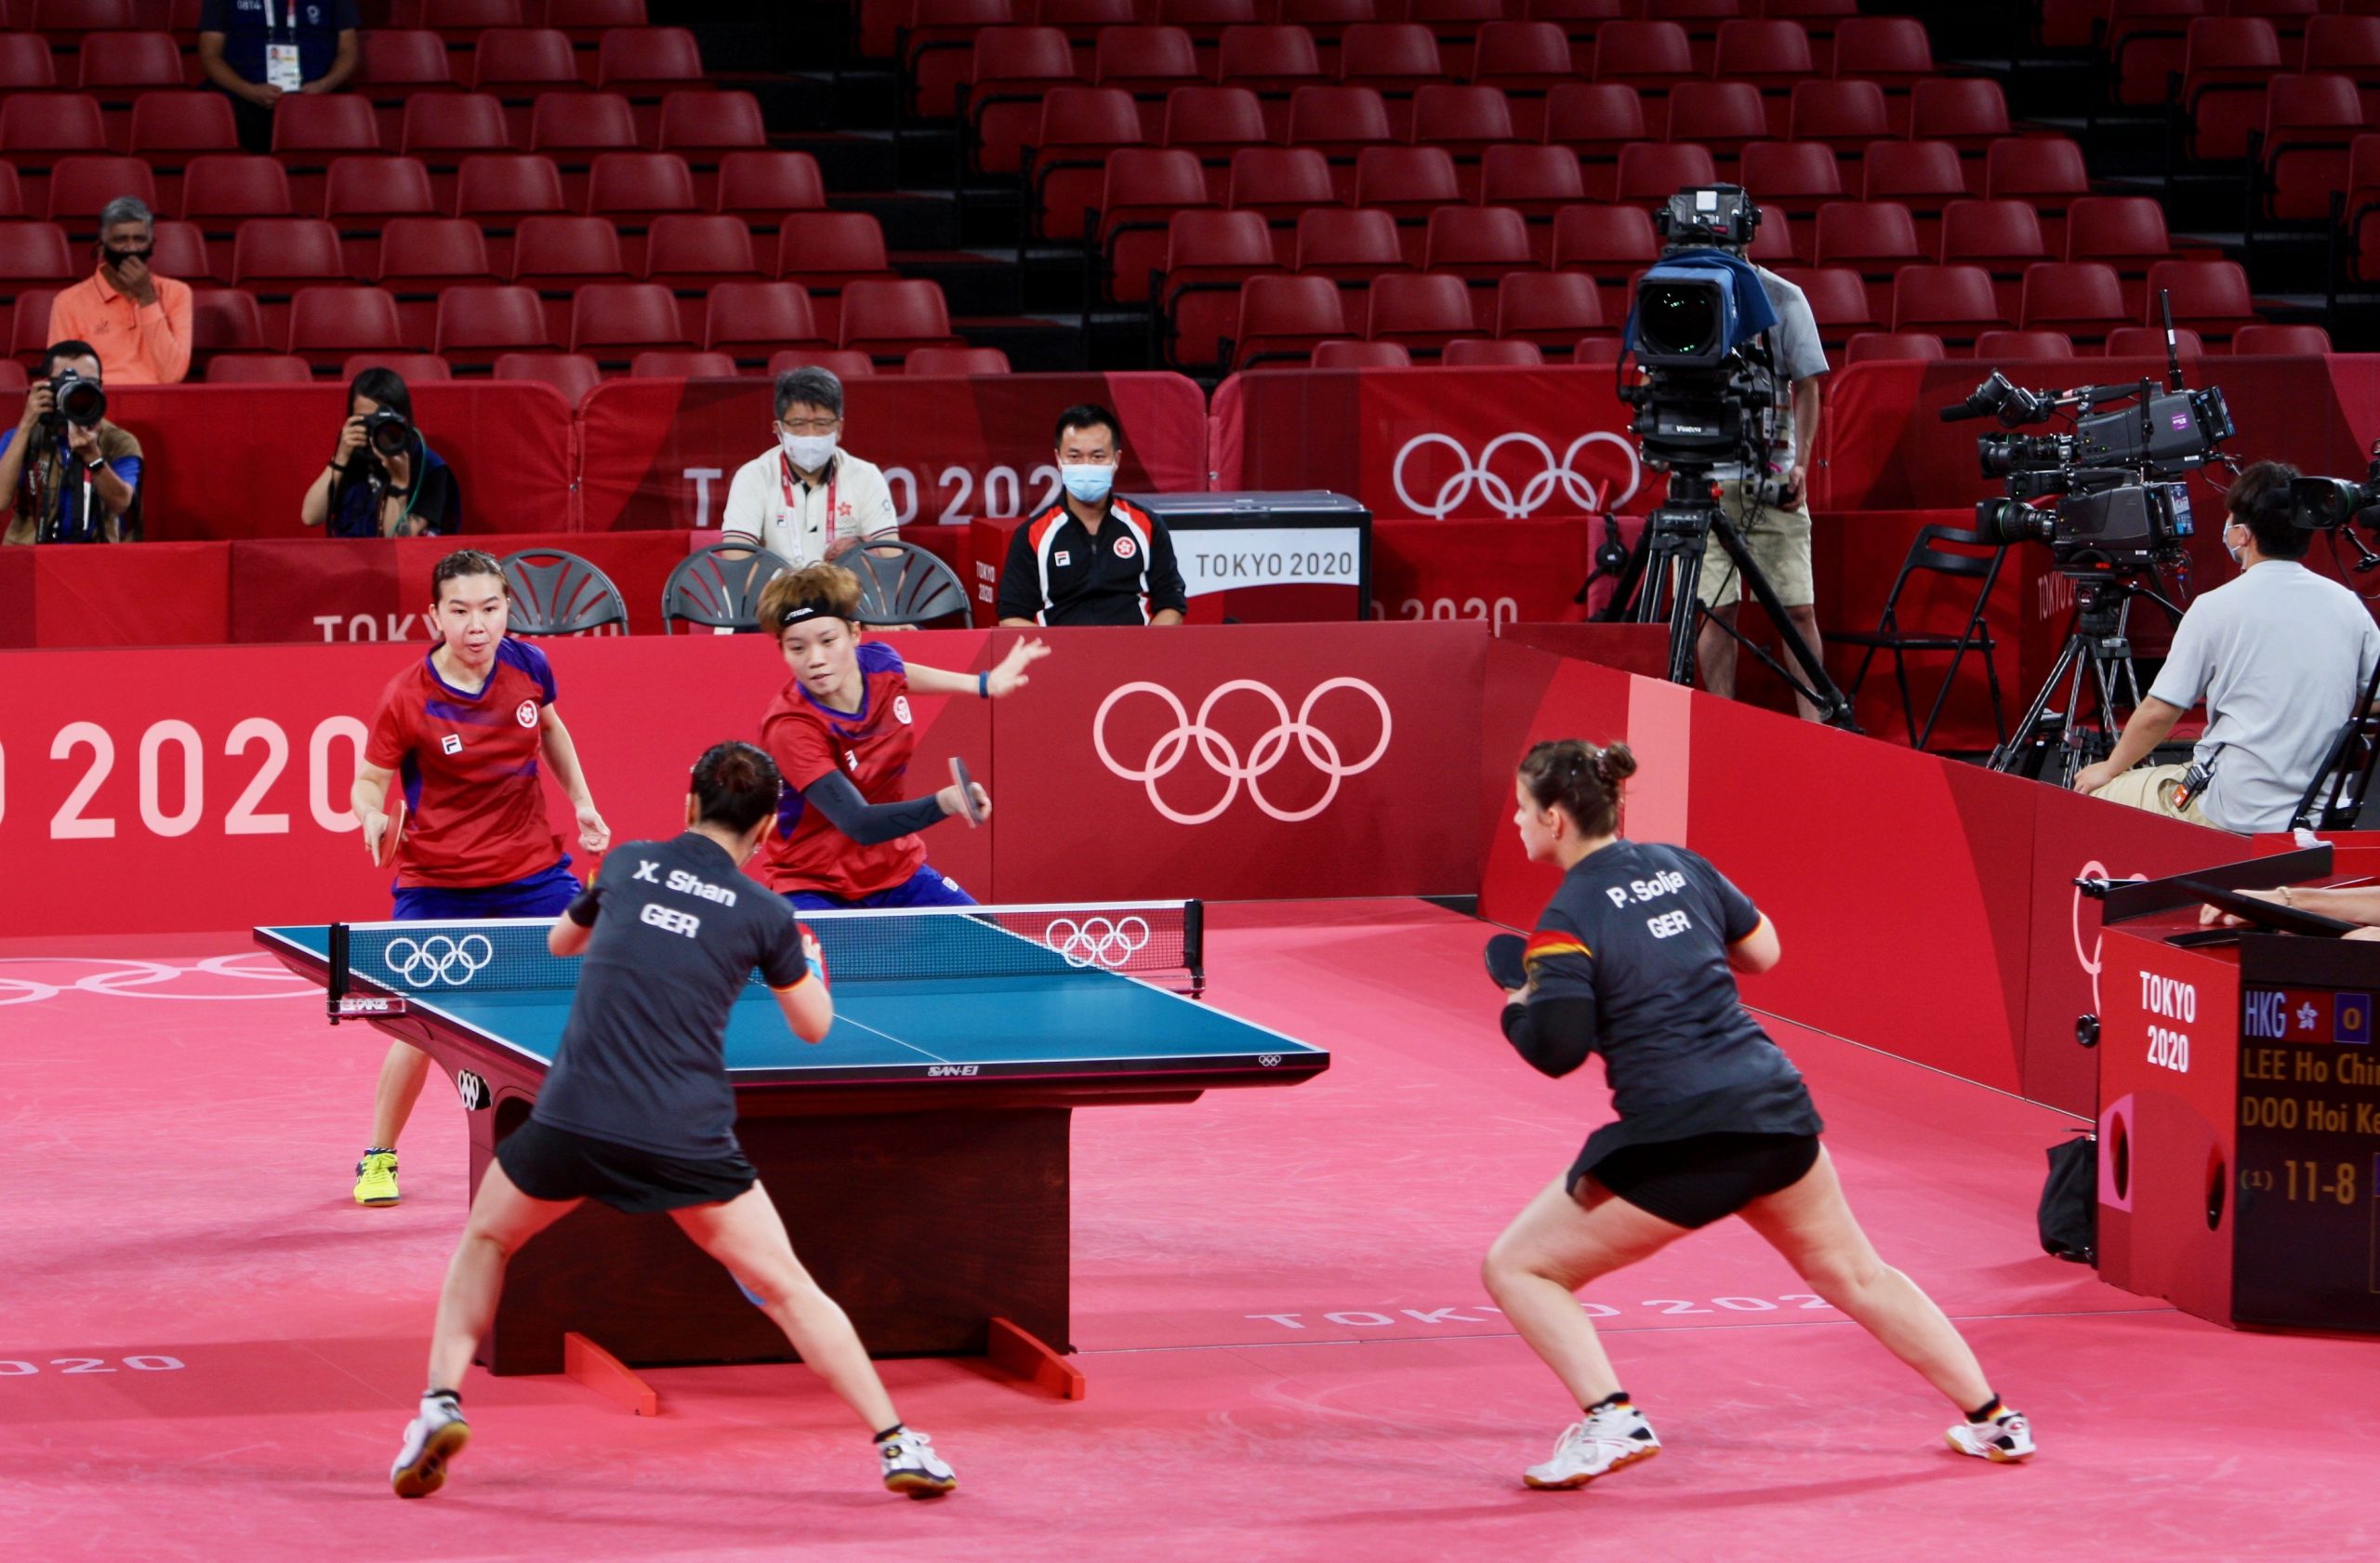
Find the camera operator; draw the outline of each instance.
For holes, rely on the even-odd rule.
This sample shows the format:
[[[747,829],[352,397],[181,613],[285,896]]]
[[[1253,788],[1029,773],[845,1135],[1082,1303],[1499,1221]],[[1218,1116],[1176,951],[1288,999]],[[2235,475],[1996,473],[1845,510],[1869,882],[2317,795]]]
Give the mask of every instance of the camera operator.
[[[0,541],[11,545],[39,542],[118,542],[137,536],[139,490],[142,470],[141,447],[131,434],[106,420],[100,362],[92,345],[76,339],[57,342],[45,352],[40,378],[30,388],[19,427],[0,434],[0,492],[10,518]]]
[[[388,537],[457,533],[462,522],[462,494],[453,471],[430,446],[415,424],[408,387],[395,371],[375,366],[357,375],[350,386],[350,410],[333,456],[303,498],[300,520],[309,527],[328,525],[329,536],[343,537]]]
[[[775,448],[737,469],[722,515],[725,544],[763,548],[799,568],[840,558],[862,540],[896,540],[899,520],[882,470],[840,447],[844,411],[844,388],[836,375],[821,366],[804,365],[778,376],[774,395]]]
[[[2296,469],[2268,460],[2248,466],[2228,490],[2223,545],[2241,569],[2240,577],[2198,598],[2181,618],[2159,678],[2126,723],[2111,757],[2075,774],[2075,790],[2241,834],[2287,829],[2294,809],[2380,659],[2380,629],[2356,593],[2300,564],[2314,534],[2296,523],[2292,490]],[[2135,769],[2202,696],[2209,717],[2191,763]]]
[[[1802,288],[1764,267],[1754,267],[1778,322],[1765,336],[1774,415],[1768,471],[1753,471],[1733,463],[1716,468],[1722,510],[1736,522],[1744,542],[1814,656],[1822,656],[1816,609],[1806,476],[1821,411],[1821,380],[1830,372],[1813,311]],[[1698,593],[1712,614],[1698,636],[1696,655],[1704,689],[1729,699],[1735,695],[1738,643],[1731,632],[1743,593],[1738,572],[1715,536],[1706,543]],[[1805,720],[1823,720],[1819,709],[1797,691],[1796,705]],[[1765,503],[1762,492],[1764,479],[1774,483]]]
[[[108,202],[99,215],[98,269],[93,276],[59,293],[52,303],[48,329],[50,340],[90,342],[111,382],[118,386],[180,383],[187,376],[192,357],[193,308],[192,288],[184,282],[157,275],[149,268],[154,246],[153,216],[143,202],[126,195]]]
[[[359,9],[355,0],[204,0],[199,20],[198,59],[207,81],[231,98],[241,144],[249,152],[260,153],[271,151],[273,109],[282,97],[290,93],[318,94],[338,90],[360,64]]]

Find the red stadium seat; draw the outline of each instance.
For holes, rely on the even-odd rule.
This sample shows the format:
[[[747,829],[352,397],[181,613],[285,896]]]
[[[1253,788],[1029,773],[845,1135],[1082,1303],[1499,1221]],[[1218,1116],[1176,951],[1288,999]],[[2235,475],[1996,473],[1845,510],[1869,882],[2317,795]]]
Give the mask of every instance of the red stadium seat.
[[[1348,86],[1369,86],[1387,93],[1409,93],[1421,86],[1447,81],[1448,74],[1440,58],[1437,43],[1429,28],[1416,23],[1372,23],[1349,26],[1342,38],[1338,78]]]
[[[1911,91],[1907,132],[1911,139],[1949,141],[1964,156],[1982,156],[1992,141],[2011,134],[2004,96],[1999,84],[1988,78],[1931,78],[1917,82]]]
[[[1318,342],[1312,351],[1311,366],[1316,369],[1351,370],[1382,369],[1406,369],[1413,366],[1409,353],[1399,344],[1343,338]]]
[[[2053,258],[2033,209],[2023,202],[1963,200],[1950,203],[1945,209],[1937,254],[1943,263],[1980,265],[1993,274],[2003,313],[2013,314],[2020,308],[2022,277],[2027,267]]]
[[[1871,80],[1890,89],[1907,90],[1918,81],[1937,73],[1924,23],[1905,17],[1861,17],[1847,18],[1835,29],[1831,71],[1836,78]]]
[[[1744,81],[1680,83],[1668,97],[1668,135],[1673,140],[1698,143],[1708,147],[1718,160],[1732,167],[1746,145],[1769,137],[1769,115],[1758,88]]]
[[[1503,277],[1498,288],[1494,326],[1498,338],[1527,340],[1547,349],[1572,342],[1605,326],[1599,292],[1591,277],[1580,272],[1517,272]]]
[[[505,152],[512,150],[511,135],[501,100],[491,95],[442,93],[408,98],[403,111],[399,139],[400,150],[408,155],[448,154],[440,160],[452,166],[457,154],[476,152]]]
[[[681,292],[703,292],[729,280],[756,278],[759,271],[749,226],[739,219],[718,215],[671,214],[655,219],[647,232],[643,277]]]
[[[1221,365],[1223,339],[1235,328],[1241,285],[1250,278],[1276,269],[1274,243],[1263,217],[1253,211],[1192,211],[1178,212],[1169,223],[1168,246],[1157,312],[1168,338],[1163,360],[1173,366],[1202,369]]]
[[[594,45],[603,32],[618,27],[643,27],[649,23],[645,0],[545,0],[543,10],[544,24],[564,32],[576,44]]]
[[[536,154],[482,154],[464,159],[456,175],[456,216],[506,227],[529,216],[562,213],[566,208],[560,174],[552,159]]]
[[[1313,33],[1303,26],[1250,26],[1228,27],[1221,33],[1216,72],[1219,82],[1277,93],[1289,92],[1299,86],[1322,85],[1325,80]]]
[[[1854,335],[1847,343],[1842,360],[1846,366],[1867,362],[1905,361],[1930,361],[1947,357],[1947,350],[1941,337],[1923,332],[1894,333],[1862,332]]]
[[[1411,141],[1416,144],[1442,147],[1457,158],[1459,170],[1476,163],[1492,148],[1513,143],[1517,139],[1509,100],[1500,88],[1440,84],[1421,86],[1412,98]]]
[[[203,384],[289,384],[312,383],[314,377],[312,366],[306,358],[284,354],[218,354],[208,361],[203,378]]]
[[[483,233],[477,223],[452,218],[408,216],[390,219],[380,235],[377,277],[381,286],[393,292],[434,295],[451,285],[491,283],[497,280]]]
[[[555,298],[592,283],[622,281],[628,274],[618,230],[608,219],[592,216],[532,216],[520,219],[512,245],[511,280],[518,285]]]
[[[1540,367],[1544,362],[1542,351],[1534,342],[1515,339],[1459,338],[1444,344],[1439,362],[1444,367]]]
[[[1689,36],[1681,25],[1668,20],[1627,20],[1606,23],[1595,33],[1592,69],[1594,81],[1630,85],[1648,92],[1662,93],[1677,82],[1699,78],[1703,73],[1694,60]]]
[[[2104,350],[2108,356],[2150,358],[2162,362],[2169,356],[2163,326],[2128,325],[2109,332]],[[2202,359],[2206,355],[2207,346],[2198,331],[2178,325],[2175,330],[2174,355],[2185,360]]]
[[[2185,108],[2188,152],[2195,158],[2230,160],[2246,157],[2250,138],[2261,133],[2264,126],[2266,88],[2270,78],[2284,69],[2281,43],[2272,22],[2259,17],[2201,17],[2189,21],[2182,62],[2180,102]]]
[[[1817,266],[1844,265],[1857,269],[1872,279],[1887,275],[1901,265],[1934,258],[1919,245],[1914,221],[1908,207],[1896,200],[1874,202],[1838,202],[1822,208],[1818,215],[1814,256]]]
[[[1014,24],[1020,10],[1007,0],[919,0],[900,35],[900,55],[914,91],[913,105],[921,118],[945,119],[956,113],[958,86],[969,77],[976,42],[985,33]]]
[[[22,219],[31,215],[26,208],[21,185],[16,167],[11,164],[0,163],[0,219]]]
[[[417,0],[413,16],[420,27],[438,33],[457,44],[465,43],[488,29],[527,26],[535,0]]]
[[[1627,291],[1633,275],[1657,259],[1660,245],[1648,212],[1640,206],[1590,205],[1567,208],[1556,214],[1553,226],[1550,262],[1554,271],[1579,271],[1593,277],[1606,296],[1604,311],[1606,317],[1623,317],[1628,305]]]
[[[98,99],[85,93],[11,93],[0,99],[0,154],[105,153],[109,145]]]
[[[772,355],[766,372],[773,377],[799,367],[814,366],[826,368],[846,383],[853,378],[873,377],[876,373],[874,362],[867,354],[829,348],[805,348],[783,350]]]
[[[554,89],[576,90],[584,86],[572,45],[564,34],[549,29],[501,27],[480,33],[472,54],[471,90],[522,99]]]
[[[350,279],[337,230],[321,219],[258,218],[240,222],[232,245],[230,280],[234,285],[267,294],[288,294],[295,284],[315,282],[342,283]]]
[[[542,93],[532,105],[528,128],[528,149],[556,157],[590,156],[610,151],[634,151],[642,147],[629,99],[618,93]]]
[[[1311,86],[1295,89],[1291,97],[1286,140],[1292,145],[1315,146],[1334,161],[1351,161],[1361,147],[1395,141],[1382,95],[1376,89],[1366,86]]]
[[[2074,202],[2067,215],[2066,255],[2069,260],[2098,259],[2122,266],[2125,261],[2137,261],[2144,276],[2149,263],[2172,257],[2173,251],[2162,206],[2150,197],[2087,197]]]
[[[1129,93],[1105,87],[1060,87],[1048,94],[1029,146],[1033,198],[1039,214],[1038,231],[1049,239],[1076,239],[1084,234],[1083,216],[1098,194],[1107,154],[1117,147],[1143,144],[1139,110]]]
[[[830,332],[839,319],[840,295],[853,283],[892,278],[880,226],[872,213],[810,211],[790,213],[781,221],[774,271],[778,279],[798,282],[813,295],[822,333]]]
[[[590,169],[586,210],[591,215],[607,216],[624,223],[636,224],[670,213],[692,213],[699,210],[690,166],[677,152],[614,152],[598,154]]]
[[[1469,289],[1460,278],[1442,274],[1389,273],[1376,278],[1368,291],[1367,339],[1397,341],[1417,356],[1435,354],[1447,341],[1474,333],[1476,328]]]
[[[267,351],[260,312],[255,295],[241,290],[192,287],[192,343],[194,353],[205,354],[219,352],[258,352]]]
[[[1204,82],[1189,35],[1180,28],[1123,26],[1103,30],[1093,49],[1092,78],[1094,85],[1131,94],[1137,101],[1143,137],[1154,140],[1162,119],[1164,95],[1172,88]]]
[[[737,91],[702,92],[682,91],[667,94],[661,102],[657,126],[657,148],[687,154],[717,154],[743,149],[766,150],[769,140],[758,100],[751,93]],[[689,161],[714,161],[707,158]]]
[[[2162,322],[2157,297],[2162,289],[2169,294],[2172,318],[2177,325],[2188,325],[2209,338],[2228,338],[2241,326],[2256,324],[2260,318],[2254,302],[2247,274],[2239,263],[2229,260],[2174,260],[2159,262],[2150,268],[2147,280],[2149,325]]]
[[[1831,351],[1840,351],[1852,334],[1880,325],[1870,301],[1867,286],[1858,272],[1843,269],[1782,268],[1778,273],[1803,289],[1820,331],[1821,342]]]
[[[592,352],[600,362],[625,362],[637,351],[692,346],[673,297],[667,288],[645,283],[591,283],[577,289],[572,304],[569,351]]]
[[[1826,204],[1845,194],[1840,163],[1832,148],[1817,141],[1771,141],[1746,147],[1739,166],[1739,181],[1764,209],[1777,208],[1797,222],[1814,221],[1817,212]]]
[[[2103,341],[2109,333],[2136,319],[2126,304],[2120,280],[2112,268],[2095,262],[2043,262],[2028,268],[2023,280],[2019,322],[2026,328],[2045,328],[2064,332],[2080,345]]]
[[[1991,199],[2026,199],[2045,216],[2060,215],[2074,197],[2089,194],[2089,182],[2079,145],[2067,139],[2010,138],[1993,141],[1987,152],[1984,195]]]
[[[59,86],[47,39],[24,33],[0,33],[0,90],[11,93],[26,91],[48,91]]]
[[[1883,141],[1871,143],[1862,157],[1862,188],[1865,200],[1899,200],[1928,223],[1929,235],[1947,204],[1968,195],[1968,182],[1956,149],[1944,141]]]
[[[1236,372],[1267,361],[1302,360],[1319,341],[1351,335],[1339,288],[1326,278],[1304,276],[1255,275],[1240,287],[1236,323],[1233,331],[1231,368]]]
[[[2334,351],[2328,332],[2320,325],[2307,324],[2276,325],[2259,323],[2241,325],[2232,336],[2232,352],[2241,355],[2252,354],[2302,356],[2325,355]]]
[[[86,268],[70,247],[65,231],[53,223],[24,221],[0,221],[0,287],[13,296],[31,285],[62,286],[80,280]]]
[[[865,351],[879,359],[904,356],[917,346],[964,345],[952,333],[941,285],[927,279],[855,281],[844,288],[838,344],[847,350]]]
[[[1807,32],[1798,21],[1767,17],[1759,20],[1740,19],[1723,21],[1716,31],[1712,72],[1717,79],[1745,82],[1769,95],[1789,92],[1797,82],[1818,74]],[[1784,130],[1781,121],[1772,134]]]
[[[692,350],[649,350],[637,352],[630,358],[628,374],[632,378],[734,378],[738,372],[735,361],[729,354]]]
[[[1480,29],[1469,75],[1473,84],[1497,87],[1514,98],[1515,124],[1523,137],[1533,139],[1544,135],[1550,95],[1584,86],[1573,65],[1570,41],[1554,22],[1533,21],[1491,21]],[[1634,87],[1615,82],[1604,97],[1614,103],[1621,91],[1634,98]]]
[[[1338,198],[1329,166],[1319,152],[1310,148],[1250,148],[1233,154],[1224,202],[1232,210],[1255,212],[1268,219],[1291,224],[1299,211],[1313,205],[1335,204]]]
[[[533,381],[550,385],[573,409],[602,380],[602,367],[591,355],[551,352],[509,352],[498,353],[492,364],[494,379]]]
[[[1196,155],[1184,149],[1125,148],[1111,153],[1104,170],[1096,237],[1107,281],[1107,297],[1117,301],[1143,304],[1150,299],[1150,275],[1163,264],[1167,226],[1172,212],[1214,205],[1204,169]]]
[[[1382,209],[1403,221],[1420,224],[1437,207],[1461,203],[1462,197],[1452,157],[1441,147],[1396,147],[1366,148],[1357,160],[1353,194],[1355,205]],[[1410,258],[1419,259],[1418,242]]]
[[[1064,31],[1054,26],[991,28],[977,36],[968,68],[966,116],[975,166],[988,172],[1014,172],[1020,165],[1022,150],[1038,129],[1041,99],[1057,87],[1077,85],[1074,55]]]
[[[1620,154],[1614,197],[1620,202],[1664,202],[1679,190],[1718,182],[1715,163],[1709,150],[1692,142],[1637,143],[1624,148]]]
[[[1576,152],[1581,162],[1591,197],[1609,200],[1616,185],[1618,158],[1627,146],[1647,139],[1644,105],[1636,88],[1620,84],[1572,84],[1554,88],[1544,100],[1543,141]],[[1516,108],[1516,126],[1526,133],[1524,99]]]
[[[156,184],[149,164],[141,158],[98,155],[61,156],[51,166],[46,205],[49,219],[65,225],[75,237],[96,236],[98,215],[108,202],[121,196],[133,196],[156,210],[159,203]]]
[[[1761,219],[1745,253],[1754,263],[1768,266],[1807,264],[1815,236],[1814,222],[1798,227],[1781,207],[1766,206],[1761,208]]]
[[[377,100],[392,99],[425,88],[443,88],[456,85],[450,57],[444,43],[436,33],[424,30],[367,30],[361,33],[360,69],[355,79],[358,88]]]
[[[79,51],[79,86],[108,103],[127,104],[140,93],[152,90],[182,88],[186,80],[178,46],[171,33],[161,32],[126,32],[108,38],[103,46],[87,46]]]
[[[132,0],[36,0],[32,8],[32,27],[38,32],[59,33],[130,30],[139,26],[138,10]]]
[[[374,153],[383,150],[378,120],[369,100],[344,94],[286,95],[274,110],[272,116],[272,151],[277,154],[317,158],[337,153]],[[212,99],[223,111],[223,125],[230,126],[229,101],[219,94],[195,93],[181,96],[202,100]],[[136,124],[145,105],[165,95],[154,95],[134,105]]]
[[[773,352],[791,343],[825,343],[807,292],[797,284],[781,281],[735,280],[721,283],[709,293],[703,344],[707,350],[730,353],[741,361],[760,364]]]
[[[1012,372],[1007,354],[997,348],[932,346],[912,350],[904,360],[903,372],[909,376],[1004,376]]]
[[[2008,324],[2002,315],[1989,273],[1976,266],[1914,265],[1902,268],[1893,277],[1891,325],[1892,331],[1926,331],[1941,336],[1947,342],[1970,345],[1980,331]]]
[[[633,97],[655,97],[673,88],[701,85],[707,80],[694,34],[681,27],[650,27],[646,28],[615,28],[602,34],[599,47],[595,86],[602,89],[625,92]]]
[[[1850,154],[1893,134],[1883,88],[1874,83],[1859,81],[1805,80],[1792,87],[1788,118],[1791,135],[1794,140],[1822,142],[1840,154]]]
[[[449,381],[454,378],[453,368],[444,359],[432,354],[392,351],[376,351],[352,354],[343,361],[337,372],[339,379],[350,382],[368,369],[380,368],[394,372],[410,384],[427,381]]]
[[[2074,343],[2064,332],[2045,330],[2002,329],[1980,333],[1975,345],[1975,356],[1981,360],[1998,362],[2064,359],[2075,356]]]
[[[1381,273],[1408,269],[1395,220],[1385,211],[1321,206],[1301,213],[1296,223],[1292,268],[1298,274],[1325,276],[1343,283],[1366,284]]]
[[[1242,86],[1187,86],[1175,88],[1166,97],[1157,139],[1162,147],[1181,150],[1197,160],[1212,160],[1220,168],[1238,147],[1263,144],[1269,139],[1263,108],[1253,91]],[[1125,148],[1109,153],[1107,166],[1127,152],[1150,150]]]
[[[2348,146],[2364,126],[2364,111],[2355,81],[2346,75],[2278,75],[2268,86],[2266,120],[2257,167],[2261,213],[2283,220],[2327,219],[2334,192],[2346,188]]]
[[[2185,38],[2190,21],[2213,8],[2207,0],[2111,0],[2100,48],[2107,58],[2117,103],[2133,107],[2167,102],[2170,77],[2182,71],[2186,50]]]
[[[352,351],[401,349],[406,345],[394,296],[376,287],[333,285],[300,288],[290,301],[287,351],[326,367]]]
[[[385,219],[397,217],[442,215],[426,165],[417,158],[399,156],[355,156],[332,159],[326,170],[324,216],[331,219]]]
[[[127,148],[135,155],[239,150],[239,144],[230,99],[218,91],[173,91],[149,92],[132,102]],[[322,103],[336,100],[327,97],[292,99],[292,102]]]
[[[784,151],[729,152],[719,165],[716,207],[723,214],[740,217],[751,223],[773,227],[785,213],[823,208],[826,204],[823,178],[814,158],[808,152]]]
[[[1537,238],[1550,242],[1550,219],[1562,206],[1582,203],[1587,198],[1578,159],[1563,148],[1507,144],[1488,148],[1482,155],[1479,199],[1483,205],[1514,207],[1545,229]]]
[[[1525,218],[1517,211],[1500,207],[1448,206],[1430,214],[1425,230],[1423,269],[1431,272],[1455,275],[1474,287],[1474,315],[1482,331],[1493,328],[1493,286],[1513,272],[1532,270],[1536,264]]]

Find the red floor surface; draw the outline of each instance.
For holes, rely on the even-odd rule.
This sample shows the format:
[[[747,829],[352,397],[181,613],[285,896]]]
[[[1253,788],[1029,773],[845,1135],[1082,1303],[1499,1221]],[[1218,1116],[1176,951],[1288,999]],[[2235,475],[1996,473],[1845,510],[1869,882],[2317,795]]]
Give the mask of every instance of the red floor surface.
[[[931,1506],[882,1494],[864,1438],[800,1367],[662,1371],[663,1416],[638,1420],[563,1379],[471,1380],[475,1439],[446,1491],[417,1504],[390,1498],[383,1474],[418,1383],[434,1289],[459,1224],[466,1181],[461,1114],[433,1087],[404,1143],[404,1205],[368,1212],[346,1195],[380,1049],[370,1031],[322,1026],[318,998],[242,953],[243,935],[1,960],[0,1555],[12,1559],[729,1559],[816,1556],[1028,1558],[1569,1559],[1637,1550],[1676,1558],[1908,1559],[1957,1549],[2040,1559],[2330,1558],[2369,1556],[2380,1346],[2229,1332],[2118,1291],[2037,1251],[2031,1211],[2061,1116],[1787,1025],[1776,1031],[1810,1076],[1853,1203],[1884,1252],[1963,1321],[1999,1385],[2036,1419],[2043,1453],[2026,1468],[1993,1468],[1941,1448],[1949,1410],[1737,1226],[1716,1228],[1588,1291],[1625,1379],[1665,1438],[1663,1457],[1580,1494],[1529,1494],[1516,1484],[1571,1413],[1559,1389],[1483,1300],[1476,1260],[1509,1214],[1564,1165],[1605,1104],[1594,1080],[1543,1081],[1510,1056],[1476,964],[1480,925],[1426,905],[1368,902],[1214,908],[1212,1001],[1334,1050],[1331,1072],[1292,1091],[1213,1093],[1190,1106],[1086,1110],[1076,1117],[1076,1336],[1091,1397],[1059,1404],[964,1362],[888,1363],[893,1393],[959,1465],[962,1491]]]

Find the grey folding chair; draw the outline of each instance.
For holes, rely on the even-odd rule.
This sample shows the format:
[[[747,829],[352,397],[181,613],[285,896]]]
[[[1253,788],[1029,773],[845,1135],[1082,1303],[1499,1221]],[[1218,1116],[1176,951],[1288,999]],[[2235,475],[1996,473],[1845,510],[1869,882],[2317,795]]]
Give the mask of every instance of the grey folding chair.
[[[674,633],[677,621],[739,632],[759,632],[758,605],[762,589],[777,575],[792,568],[788,562],[768,550],[739,545],[714,545],[693,553],[672,569],[666,582],[662,606],[665,633]]]
[[[515,552],[500,560],[500,567],[512,593],[507,623],[511,633],[530,637],[580,634],[616,623],[625,634],[629,627],[623,595],[599,566],[581,557],[562,550],[537,548]]]
[[[863,591],[856,619],[863,624],[922,625],[939,617],[970,615],[970,605],[961,579],[942,559],[919,546],[895,539],[886,539],[853,549],[835,561],[858,576]]]

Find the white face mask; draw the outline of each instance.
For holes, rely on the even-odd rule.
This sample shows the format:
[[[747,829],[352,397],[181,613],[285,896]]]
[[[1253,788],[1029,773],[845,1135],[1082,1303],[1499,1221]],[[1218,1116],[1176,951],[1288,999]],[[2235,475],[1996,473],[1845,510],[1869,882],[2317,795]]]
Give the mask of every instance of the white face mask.
[[[838,447],[838,436],[832,433],[822,435],[801,435],[780,433],[780,443],[787,457],[800,469],[810,471],[821,470],[833,458]]]
[[[2236,566],[2243,570],[2248,566],[2244,556],[2244,549],[2231,549],[2227,542],[2225,546],[2227,553],[2231,557]],[[2230,527],[2228,523],[2225,530],[2227,535]]]

